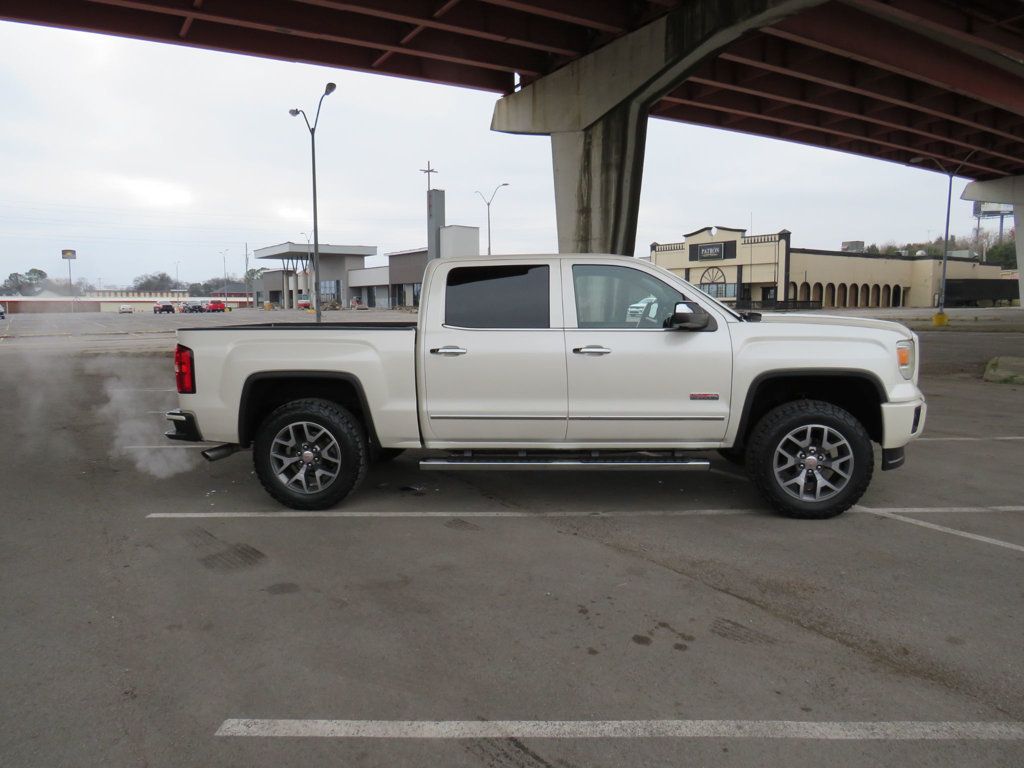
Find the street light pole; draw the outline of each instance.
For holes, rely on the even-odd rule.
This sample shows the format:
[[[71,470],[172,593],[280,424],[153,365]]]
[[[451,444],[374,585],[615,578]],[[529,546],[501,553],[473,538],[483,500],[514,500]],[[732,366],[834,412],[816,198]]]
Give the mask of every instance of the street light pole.
[[[960,163],[955,170],[949,170],[934,157],[917,156],[910,159],[911,164],[920,164],[927,160],[931,160],[948,178],[947,201],[945,221],[942,267],[938,304],[938,311],[932,318],[934,326],[944,326],[948,324],[948,318],[944,312],[946,295],[947,270],[949,249],[949,235],[953,178],[976,151],[971,150]]]
[[[312,181],[313,201],[313,230],[314,252],[314,294],[316,322],[321,324],[322,318],[320,295],[320,266],[318,236],[318,221],[317,196],[315,134],[323,99],[336,89],[336,84],[328,82],[320,98],[315,118],[311,125],[304,111],[296,108],[289,111],[292,116],[297,116],[301,114],[310,132],[311,148]]]
[[[223,282],[222,283],[222,297],[226,297],[227,276],[226,267],[226,255],[229,249],[224,249],[219,252],[222,256]]]
[[[499,189],[510,185],[507,183],[500,183],[494,190],[490,198],[486,198],[480,191],[476,191],[476,193],[485,203],[487,211],[487,243],[488,241],[487,253],[490,257],[491,253],[491,217],[490,212],[491,204]]]

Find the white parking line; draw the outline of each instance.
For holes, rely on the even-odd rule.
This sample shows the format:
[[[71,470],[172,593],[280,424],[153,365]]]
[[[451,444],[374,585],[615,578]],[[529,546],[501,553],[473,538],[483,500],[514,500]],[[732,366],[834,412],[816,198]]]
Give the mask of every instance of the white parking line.
[[[915,442],[978,442],[1001,441],[1015,441],[1024,440],[1024,436],[1006,436],[974,437],[952,436],[943,437],[937,436],[935,437],[924,437],[916,438]]]
[[[147,514],[147,518],[349,518],[566,518],[647,517],[675,517],[766,514],[765,510],[749,509],[698,509],[694,510],[646,510],[598,511],[538,511],[516,510],[474,511],[426,511],[420,510],[398,511],[376,511],[372,510],[340,511],[331,510],[315,511],[298,511],[276,510],[263,512],[241,511],[206,512],[161,512]]]
[[[955,513],[1024,512],[1024,506],[960,506],[938,507],[912,507],[890,508],[875,508],[858,505],[851,509],[852,512],[903,514]]]
[[[227,719],[216,731],[215,736],[404,739],[507,739],[570,738],[574,739],[701,738],[836,740],[1024,740],[1024,722],[1012,721],[971,722],[935,721],[822,722],[754,720],[621,720],[597,721],[434,721],[248,719]]]
[[[346,510],[296,511],[284,510],[250,511],[174,512],[159,512],[147,514],[146,518],[161,519],[217,518],[448,518],[452,517],[475,518],[582,518],[629,517],[691,517],[741,515],[755,515],[766,516],[770,514],[764,509],[691,509],[687,510],[643,510],[563,511],[497,510],[472,511],[386,510]],[[965,512],[977,513],[986,512],[1024,512],[1024,506],[905,508],[879,509],[856,506],[849,511],[853,513],[867,513],[902,519],[894,516],[900,513],[942,513]],[[909,522],[921,522],[906,517]]]
[[[944,526],[939,525],[886,510],[861,508],[859,510],[875,515],[904,522],[948,534],[1017,551],[1024,552],[1024,546]],[[1021,508],[1003,508],[995,511],[1016,511]]]

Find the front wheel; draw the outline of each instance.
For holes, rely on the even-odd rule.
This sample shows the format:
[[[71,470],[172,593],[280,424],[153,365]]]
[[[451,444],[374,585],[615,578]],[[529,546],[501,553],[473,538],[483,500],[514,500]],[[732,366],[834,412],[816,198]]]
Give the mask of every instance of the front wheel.
[[[266,418],[258,430],[253,448],[255,470],[264,488],[277,500],[289,507],[302,510],[317,510],[332,507],[356,489],[366,475],[369,451],[362,427],[347,409],[331,401],[311,398],[289,402],[278,408]]]
[[[857,502],[869,486],[874,466],[871,439],[861,423],[847,411],[825,401],[801,400],[780,405],[765,415],[755,427],[747,447],[746,464],[751,478],[762,495],[775,510],[789,517],[805,519],[825,519],[839,515]]]

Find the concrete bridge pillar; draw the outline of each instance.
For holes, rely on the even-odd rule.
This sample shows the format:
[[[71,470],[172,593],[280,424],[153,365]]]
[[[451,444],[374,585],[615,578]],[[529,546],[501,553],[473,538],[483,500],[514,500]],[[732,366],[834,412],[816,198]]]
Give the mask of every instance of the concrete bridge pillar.
[[[681,82],[702,60],[748,31],[765,25],[823,0],[702,0],[686,3],[666,15],[533,82],[496,102],[491,128],[497,131],[551,136],[559,252],[600,252],[633,255],[643,170],[647,117],[652,105]]]

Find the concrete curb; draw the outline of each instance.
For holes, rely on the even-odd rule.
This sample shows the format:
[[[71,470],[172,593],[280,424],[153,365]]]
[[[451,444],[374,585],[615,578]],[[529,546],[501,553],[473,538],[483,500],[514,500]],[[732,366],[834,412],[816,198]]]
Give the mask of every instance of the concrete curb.
[[[991,382],[1018,384],[1024,384],[1024,358],[1020,357],[1004,356],[991,359],[987,365],[983,376],[984,380]]]

